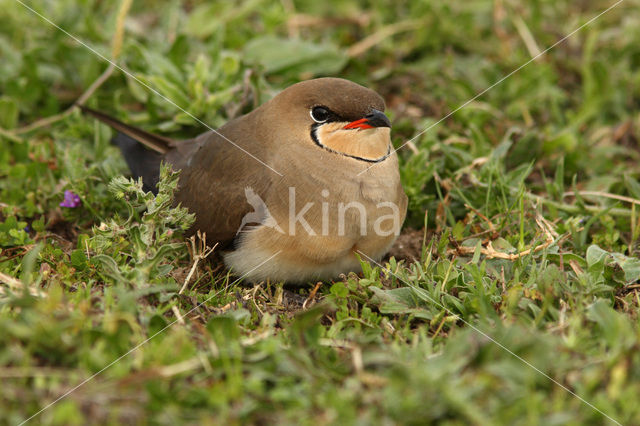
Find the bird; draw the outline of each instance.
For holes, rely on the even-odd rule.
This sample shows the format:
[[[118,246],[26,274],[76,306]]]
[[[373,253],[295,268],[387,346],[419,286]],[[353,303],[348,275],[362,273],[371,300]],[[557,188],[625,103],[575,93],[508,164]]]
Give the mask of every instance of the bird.
[[[97,110],[81,106],[83,111],[117,130],[112,142],[118,146],[134,177],[142,179],[145,190],[155,191],[162,162],[181,172],[175,202],[189,209],[197,217],[189,232],[201,231],[223,248],[224,262],[232,273],[255,283],[267,280],[297,284],[333,279],[350,272],[362,272],[360,258],[380,260],[387,254],[400,232],[407,210],[407,198],[401,183],[398,160],[391,141],[391,122],[384,112],[384,99],[375,91],[345,79],[325,77],[302,81],[288,87],[252,111],[231,120],[216,130],[208,131],[190,140],[178,141],[134,127]]]

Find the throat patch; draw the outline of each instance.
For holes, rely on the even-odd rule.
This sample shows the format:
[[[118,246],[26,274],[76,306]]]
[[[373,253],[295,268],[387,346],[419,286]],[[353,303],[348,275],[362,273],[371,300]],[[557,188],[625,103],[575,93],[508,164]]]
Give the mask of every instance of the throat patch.
[[[392,153],[392,147],[388,135],[372,134],[363,132],[379,132],[384,130],[377,129],[364,131],[354,129],[342,130],[344,123],[336,123],[335,129],[330,129],[324,132],[323,126],[334,127],[329,124],[316,124],[312,125],[310,135],[316,145],[332,153],[368,163],[378,163],[383,161],[389,157]],[[376,153],[376,151],[380,152],[375,156],[366,156],[367,152]],[[320,139],[326,138],[325,143]]]

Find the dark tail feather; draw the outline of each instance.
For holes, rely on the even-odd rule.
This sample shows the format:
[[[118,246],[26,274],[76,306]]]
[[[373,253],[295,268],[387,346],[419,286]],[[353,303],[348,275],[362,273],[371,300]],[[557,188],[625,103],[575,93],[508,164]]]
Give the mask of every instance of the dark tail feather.
[[[130,125],[124,123],[108,115],[82,105],[77,106],[85,113],[89,114],[120,132],[130,137],[151,149],[161,154],[166,153],[170,148],[173,142],[171,139],[156,135]]]
[[[159,178],[159,174],[160,166],[163,156],[146,148],[135,139],[129,136],[119,132],[112,140],[120,149],[124,158],[134,177],[142,177],[143,181],[143,190],[150,191],[157,195],[157,185]]]
[[[144,190],[157,194],[157,185],[159,178],[159,174],[160,164],[165,153],[169,150],[172,143],[170,139],[160,136],[152,134],[141,129],[126,124],[103,113],[81,105],[77,105],[83,112],[89,114],[118,131],[117,135],[113,138],[112,142],[119,147],[134,177],[142,177]]]

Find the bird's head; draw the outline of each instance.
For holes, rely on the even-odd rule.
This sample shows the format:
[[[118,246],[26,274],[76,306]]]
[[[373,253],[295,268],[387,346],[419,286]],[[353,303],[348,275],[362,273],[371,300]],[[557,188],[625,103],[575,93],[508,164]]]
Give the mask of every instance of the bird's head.
[[[374,91],[347,80],[335,78],[319,78],[298,83],[289,87],[272,99],[271,103],[277,107],[270,110],[279,112],[278,122],[287,127],[289,132],[296,132],[296,140],[315,145],[314,149],[323,149],[335,154],[360,161],[371,162],[383,161],[392,151],[390,136],[391,123],[384,113],[385,106],[383,98]]]

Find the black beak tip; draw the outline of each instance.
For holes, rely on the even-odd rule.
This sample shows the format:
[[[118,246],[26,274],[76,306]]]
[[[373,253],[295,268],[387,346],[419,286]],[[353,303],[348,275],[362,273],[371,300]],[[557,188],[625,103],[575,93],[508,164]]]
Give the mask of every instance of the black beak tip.
[[[366,123],[374,127],[391,127],[391,123],[388,117],[381,111],[373,109],[369,114],[364,117],[367,119]]]

